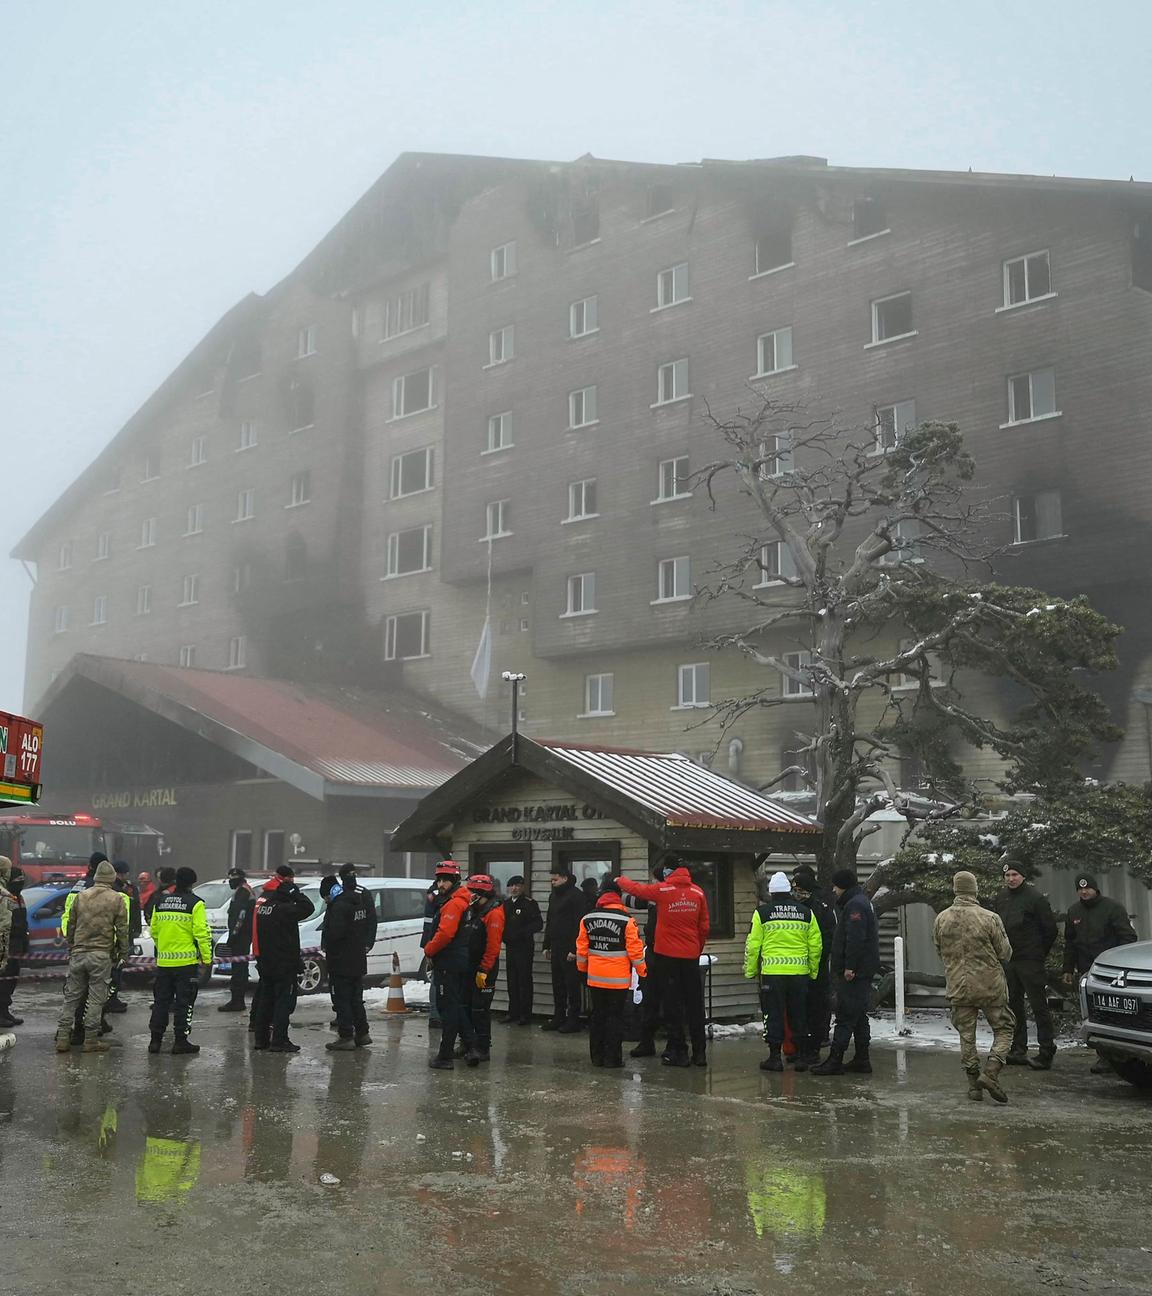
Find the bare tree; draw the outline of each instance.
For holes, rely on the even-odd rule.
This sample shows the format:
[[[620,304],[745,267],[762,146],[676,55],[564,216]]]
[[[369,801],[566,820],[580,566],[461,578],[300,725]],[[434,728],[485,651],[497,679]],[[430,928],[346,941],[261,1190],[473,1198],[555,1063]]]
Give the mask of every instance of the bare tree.
[[[956,424],[927,423],[902,435],[883,427],[850,433],[796,405],[760,400],[750,412],[709,419],[727,451],[693,476],[716,508],[726,486],[734,485],[754,502],[761,523],[700,593],[707,600],[738,600],[747,611],[746,624],[710,639],[711,648],[736,650],[768,670],[763,685],[713,707],[726,729],[743,716],[811,695],[811,725],[799,736],[794,761],[773,783],[795,773],[811,785],[823,831],[819,859],[822,876],[856,861],[859,844],[876,827],[866,822],[880,807],[893,806],[911,823],[955,814],[982,791],[961,768],[962,746],[993,749],[1003,761],[1002,788],[1051,791],[1078,781],[1078,764],[1099,743],[1119,736],[1101,699],[1077,679],[1078,672],[1112,669],[1117,630],[1082,599],[1065,600],[991,581],[990,506],[973,487],[974,464]],[[1003,681],[1004,713],[987,714],[966,700],[960,683],[974,673]],[[915,797],[897,786],[894,772],[900,757],[915,756],[924,771],[924,786]]]

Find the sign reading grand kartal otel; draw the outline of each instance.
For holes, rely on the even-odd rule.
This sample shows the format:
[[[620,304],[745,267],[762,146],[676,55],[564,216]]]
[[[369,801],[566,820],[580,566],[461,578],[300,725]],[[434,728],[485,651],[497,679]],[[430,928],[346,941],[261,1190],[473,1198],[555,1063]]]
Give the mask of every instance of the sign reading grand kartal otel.
[[[39,801],[43,742],[43,726],[36,721],[0,711],[0,804],[35,804]]]

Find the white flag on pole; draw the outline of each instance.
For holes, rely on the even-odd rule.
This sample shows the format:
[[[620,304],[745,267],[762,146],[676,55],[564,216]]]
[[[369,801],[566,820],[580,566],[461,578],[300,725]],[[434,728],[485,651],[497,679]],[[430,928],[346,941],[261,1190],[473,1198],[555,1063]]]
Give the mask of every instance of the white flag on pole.
[[[486,698],[491,667],[492,643],[490,617],[486,615],[480,639],[476,650],[471,668],[471,677],[480,699]]]

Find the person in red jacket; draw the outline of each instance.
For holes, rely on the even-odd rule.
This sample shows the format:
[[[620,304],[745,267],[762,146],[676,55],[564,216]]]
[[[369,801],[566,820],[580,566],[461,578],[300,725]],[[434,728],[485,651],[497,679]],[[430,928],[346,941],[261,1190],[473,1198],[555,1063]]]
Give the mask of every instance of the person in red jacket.
[[[457,1036],[463,1041],[467,1065],[476,1067],[481,1059],[468,1010],[470,983],[469,950],[472,924],[469,918],[471,891],[462,884],[460,866],[453,861],[444,859],[434,870],[434,882],[438,895],[438,904],[424,952],[432,966],[442,1026],[440,1045],[437,1055],[428,1062],[432,1069],[454,1069],[453,1056]]]
[[[709,935],[709,917],[706,896],[693,881],[687,868],[681,865],[672,869],[662,882],[640,883],[621,876],[618,880],[622,892],[653,903],[657,914],[655,944],[652,959],[652,973],[659,979],[668,1034],[663,1065],[684,1067],[707,1065],[703,987],[698,961]],[[691,1060],[685,1038],[685,1017],[692,1048]]]
[[[491,1006],[499,973],[499,954],[504,931],[505,915],[503,905],[496,897],[494,879],[485,873],[468,876],[466,887],[472,894],[469,962],[472,979],[469,1001],[469,1011],[476,1038],[476,1048],[483,1062],[489,1061],[491,1042]]]

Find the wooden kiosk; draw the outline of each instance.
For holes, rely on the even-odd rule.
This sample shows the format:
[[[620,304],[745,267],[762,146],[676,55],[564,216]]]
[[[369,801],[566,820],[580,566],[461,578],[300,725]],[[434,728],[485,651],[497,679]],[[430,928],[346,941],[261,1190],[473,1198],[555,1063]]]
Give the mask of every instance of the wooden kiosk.
[[[502,893],[508,878],[522,873],[532,896],[546,913],[550,870],[559,863],[590,886],[606,874],[621,874],[639,881],[649,880],[651,867],[671,856],[686,865],[709,899],[712,935],[706,951],[716,957],[713,978],[714,1013],[719,1018],[747,1017],[760,1013],[755,983],[742,978],[743,945],[757,902],[756,869],[766,858],[810,858],[819,828],[815,822],[678,754],[638,751],[528,738],[512,733],[426,797],[393,834],[392,850],[434,851],[458,861],[465,873],[491,873]],[[551,984],[546,959],[536,958],[536,1013],[551,1008]]]

